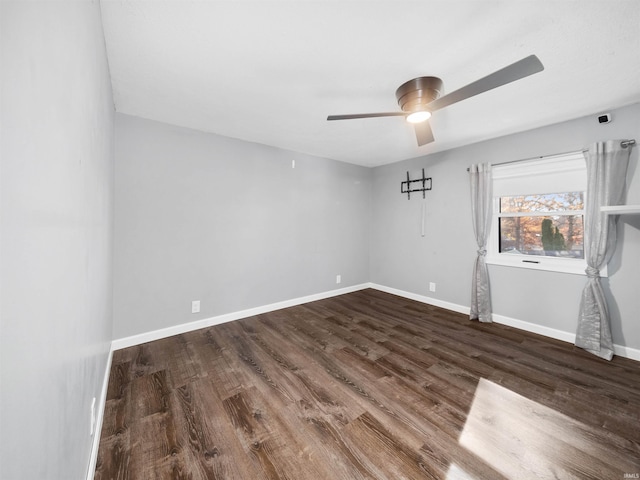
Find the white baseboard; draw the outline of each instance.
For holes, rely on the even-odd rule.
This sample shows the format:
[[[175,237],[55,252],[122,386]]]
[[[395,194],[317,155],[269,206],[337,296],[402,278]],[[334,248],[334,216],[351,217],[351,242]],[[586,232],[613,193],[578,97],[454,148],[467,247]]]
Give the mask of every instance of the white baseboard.
[[[634,360],[640,361],[640,349],[633,348],[614,344],[614,351],[615,355],[616,355]]]
[[[470,311],[469,307],[373,283],[365,283],[349,287],[328,291],[257,307],[225,314],[131,336],[113,340],[112,345],[112,351],[152,341],[187,332],[220,324],[305,303],[361,290],[368,288],[372,288],[406,298],[468,315]],[[575,333],[560,330],[493,313],[494,322],[574,344],[575,338]],[[640,349],[618,345],[614,345],[615,354],[624,357],[640,361]]]
[[[105,407],[113,353],[113,342],[108,354],[102,385],[102,390],[98,399],[97,400],[97,412],[94,431],[92,439],[90,457],[86,479],[90,480],[94,479],[98,453]]]
[[[365,289],[370,287],[370,283],[366,283],[296,298],[244,310],[233,312],[191,322],[156,330],[114,340],[112,343],[112,350],[116,350],[129,347],[183,333],[224,323],[289,307]]]
[[[456,304],[409,292],[382,285],[371,283],[369,288],[371,288],[413,300],[442,308],[460,313],[466,314],[470,314],[470,308]]]
[[[575,343],[575,334],[552,328],[520,320],[514,318],[496,314],[494,313],[492,316],[494,322],[544,336],[570,343]]]
[[[494,313],[492,316],[494,322],[563,341],[574,344],[575,340],[575,333],[568,332],[524,321]],[[469,315],[470,311],[469,307],[464,306],[405,291],[400,290],[382,285],[371,283],[369,287],[382,291],[413,300]],[[633,348],[619,345],[614,345],[614,351],[616,355],[635,360],[640,360],[640,349]]]

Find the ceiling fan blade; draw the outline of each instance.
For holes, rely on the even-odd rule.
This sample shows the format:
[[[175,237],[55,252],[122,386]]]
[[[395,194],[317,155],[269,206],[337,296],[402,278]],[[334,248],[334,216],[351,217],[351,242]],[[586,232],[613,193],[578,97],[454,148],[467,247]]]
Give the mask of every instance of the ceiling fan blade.
[[[394,116],[406,116],[409,114],[405,112],[385,112],[381,113],[356,114],[334,115],[329,115],[327,118],[328,121],[335,120],[357,119],[364,118],[389,117]]]
[[[484,77],[442,97],[428,104],[427,109],[432,112],[466,99],[507,84],[534,74],[544,70],[544,67],[536,55],[531,55]]]
[[[425,122],[418,123],[414,125],[415,129],[416,136],[419,147],[420,146],[433,142],[435,140],[433,134],[429,121],[423,121]]]

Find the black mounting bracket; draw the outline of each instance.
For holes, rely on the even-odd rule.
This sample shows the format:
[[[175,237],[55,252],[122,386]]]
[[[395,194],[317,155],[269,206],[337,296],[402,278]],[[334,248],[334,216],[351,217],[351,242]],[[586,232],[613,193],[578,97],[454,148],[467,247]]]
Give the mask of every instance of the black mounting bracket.
[[[406,193],[409,200],[410,198],[410,193],[417,192],[422,192],[425,199],[425,192],[432,189],[432,177],[425,177],[424,167],[422,170],[422,178],[411,180],[408,170],[407,172],[407,180],[402,182],[401,183],[401,193]],[[417,187],[414,184],[417,183],[422,185]]]

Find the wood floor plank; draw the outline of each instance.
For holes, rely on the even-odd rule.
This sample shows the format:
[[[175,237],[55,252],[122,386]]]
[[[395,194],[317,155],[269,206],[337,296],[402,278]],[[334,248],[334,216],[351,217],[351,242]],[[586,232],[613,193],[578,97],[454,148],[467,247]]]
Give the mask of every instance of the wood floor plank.
[[[444,472],[440,469],[440,465],[427,462],[423,455],[405,443],[391,432],[372,415],[365,413],[359,417],[346,428],[347,433],[352,436],[353,442],[363,454],[368,454],[368,459],[381,473],[380,478],[404,479],[409,480],[420,478],[442,478]],[[376,452],[374,456],[368,452]]]
[[[140,419],[153,414],[167,412],[169,407],[168,402],[168,396],[171,391],[168,384],[168,375],[166,370],[161,370],[150,374],[138,377],[131,381],[131,396],[134,400],[132,404],[133,411],[131,416]]]
[[[310,316],[307,321],[321,329],[326,331],[343,341],[345,345],[364,354],[364,355],[374,359],[388,353],[379,343],[366,337],[351,329],[353,322],[348,319],[341,320],[335,315],[329,315],[325,316],[317,316],[317,318]],[[314,309],[306,307],[311,313]]]
[[[101,437],[99,451],[96,463],[96,468],[94,476],[94,480],[123,480],[135,477],[130,474],[129,465],[131,451],[128,432],[117,435],[106,436]]]
[[[106,399],[95,479],[297,479],[395,479],[618,478],[634,478],[640,471],[640,363],[616,357],[609,363],[562,342],[501,325],[472,322],[464,315],[374,290],[362,290],[178,335],[114,352]]]
[[[224,401],[225,407],[237,431],[244,441],[246,450],[251,453],[258,462],[267,478],[295,479],[302,478],[330,478],[331,475],[327,469],[330,463],[322,448],[311,449],[308,442],[309,430],[307,423],[301,417],[286,414],[287,408],[277,396],[264,396],[259,388],[252,388]]]
[[[225,399],[243,390],[251,380],[245,377],[238,372],[237,357],[233,352],[233,345],[229,343],[229,339],[225,336],[221,335],[213,335],[210,329],[197,331],[202,334],[199,339],[194,339],[194,347],[202,364],[203,371],[206,372],[206,376],[216,387],[217,396],[221,399]]]
[[[174,478],[178,479],[188,478],[188,463],[185,458],[187,455],[179,441],[175,417],[168,412],[163,412],[134,420],[129,431],[130,458],[129,463],[129,472],[132,478],[150,479],[159,478]]]
[[[249,462],[243,461],[245,454],[225,413],[223,403],[218,397],[215,391],[215,387],[209,379],[201,379],[176,389],[174,398],[178,401],[173,403],[174,414],[178,420],[178,428],[189,447],[188,449],[194,478],[218,479],[235,478],[265,478],[255,466]]]

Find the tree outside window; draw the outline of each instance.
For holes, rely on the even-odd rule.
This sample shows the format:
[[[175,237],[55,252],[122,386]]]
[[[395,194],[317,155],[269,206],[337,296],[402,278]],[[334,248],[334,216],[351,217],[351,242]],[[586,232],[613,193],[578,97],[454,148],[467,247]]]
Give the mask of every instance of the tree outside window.
[[[562,193],[508,196],[499,197],[499,252],[528,255],[549,256],[576,258],[584,258],[584,226],[583,222],[584,196],[583,192],[562,192]]]

